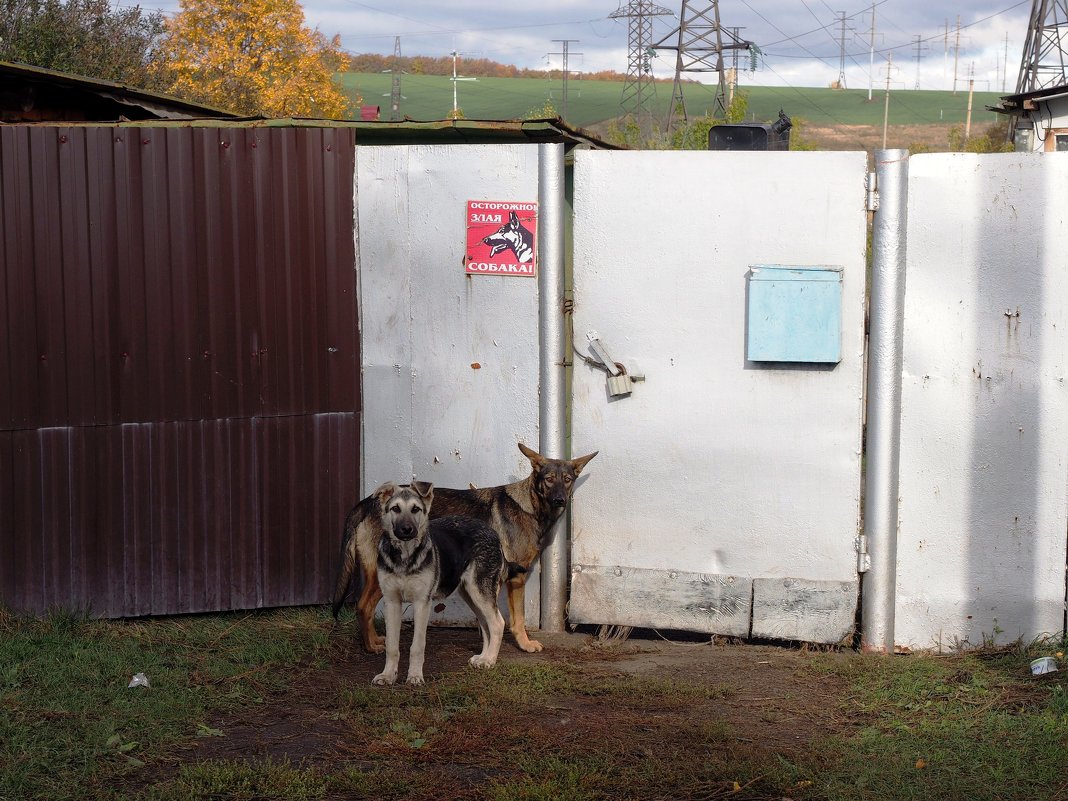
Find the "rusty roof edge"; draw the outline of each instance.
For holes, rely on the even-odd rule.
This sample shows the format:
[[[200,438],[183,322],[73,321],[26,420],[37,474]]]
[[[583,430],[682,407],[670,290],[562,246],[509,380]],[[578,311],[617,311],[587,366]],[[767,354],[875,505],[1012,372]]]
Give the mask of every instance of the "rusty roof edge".
[[[166,119],[113,122],[109,121],[52,121],[8,123],[41,127],[95,126],[100,127],[205,127],[232,128],[255,127],[294,127],[351,128],[357,130],[386,132],[393,130],[415,133],[422,131],[437,133],[451,132],[464,141],[476,138],[479,132],[494,133],[511,133],[535,141],[562,140],[574,146],[585,145],[596,149],[619,150],[624,148],[606,141],[578,127],[568,125],[560,117],[523,120],[476,120],[472,119],[412,120],[407,118],[400,121],[376,120],[372,121],[293,117],[289,118],[239,117],[231,116],[223,118]]]
[[[33,80],[49,81],[75,88],[97,92],[119,102],[129,104],[134,100],[153,106],[157,112],[160,106],[185,109],[191,112],[215,116],[211,118],[233,118],[237,116],[226,110],[205,104],[193,102],[162,93],[112,81],[84,76],[21,63],[0,60],[0,76],[5,75]]]

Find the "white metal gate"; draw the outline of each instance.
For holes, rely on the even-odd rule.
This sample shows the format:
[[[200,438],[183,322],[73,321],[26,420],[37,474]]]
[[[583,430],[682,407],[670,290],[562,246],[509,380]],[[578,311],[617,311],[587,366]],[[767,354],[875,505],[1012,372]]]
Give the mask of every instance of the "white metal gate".
[[[901,407],[900,498],[894,643],[900,647],[938,650],[1059,634],[1064,628],[1066,543],[1068,524],[1068,255],[1068,155],[1052,154],[930,154],[910,158]]]
[[[610,359],[627,368],[631,395],[612,397],[606,388],[606,372],[576,362],[573,398],[573,453],[601,452],[577,490],[572,516],[571,622],[625,625],[835,643],[854,631],[858,584],[856,544],[860,514],[865,272],[865,154],[859,153],[591,152],[576,153],[574,203],[575,344],[586,358],[597,358],[588,338],[595,335]],[[763,265],[840,270],[840,362],[759,362],[746,359],[755,324],[754,280]]]
[[[362,466],[364,496],[386,480],[405,481],[414,477],[444,487],[491,486],[523,478],[531,469],[515,443],[538,444],[538,283],[533,277],[467,276],[464,270],[466,201],[475,200],[532,202],[538,199],[538,148],[532,144],[439,146],[366,146],[357,148],[357,193],[364,420]],[[465,603],[453,597],[432,619],[437,623],[474,623]],[[539,620],[539,574],[535,571],[527,584],[527,619]]]

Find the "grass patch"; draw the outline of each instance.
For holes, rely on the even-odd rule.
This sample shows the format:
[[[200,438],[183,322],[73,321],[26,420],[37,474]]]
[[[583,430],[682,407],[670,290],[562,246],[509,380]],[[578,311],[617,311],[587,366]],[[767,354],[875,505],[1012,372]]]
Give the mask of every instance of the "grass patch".
[[[232,801],[310,801],[324,797],[328,788],[328,780],[314,770],[297,768],[286,762],[259,761],[253,762],[210,761],[183,767],[175,778],[147,791],[145,801],[190,801],[194,799],[228,799]]]
[[[0,784],[0,799],[55,799],[107,797],[110,785],[179,741],[207,731],[207,718],[227,708],[260,704],[284,683],[277,669],[323,650],[329,637],[324,615],[319,610],[177,618],[146,621],[101,621],[61,611],[40,620],[0,616]],[[127,688],[133,674],[146,673],[151,687]]]
[[[828,740],[829,766],[820,784],[828,798],[887,799],[930,798],[966,798],[970,800],[1068,797],[1068,779],[1064,772],[1064,754],[1068,752],[1068,709],[1062,677],[1035,681],[1028,674],[1028,662],[1037,652],[1023,648],[990,654],[979,652],[949,657],[917,656],[894,658],[859,656],[838,665],[855,693],[849,707],[867,723],[855,736]]]
[[[749,98],[747,119],[763,122],[775,121],[780,110],[811,125],[883,125],[884,105],[881,94],[877,102],[868,102],[866,89],[790,88],[742,85]],[[547,100],[554,102],[558,113],[561,109],[560,81],[529,78],[485,78],[463,85],[459,89],[460,105],[467,119],[523,119],[543,108]],[[963,124],[968,116],[968,93],[926,90],[895,90],[889,108],[889,125],[940,124]],[[569,83],[567,122],[580,126],[590,126],[620,117],[623,82],[580,79]],[[449,76],[405,75],[401,114],[419,120],[444,120],[452,110],[454,86]],[[343,91],[351,98],[362,97],[364,103],[377,104],[376,98],[390,95],[392,76],[388,73],[344,73],[337,74]],[[686,106],[690,116],[699,116],[714,107],[716,86],[697,83],[685,85]],[[981,126],[997,121],[999,116],[984,109],[999,102],[1000,94],[995,92],[975,92],[972,104],[972,125]],[[663,120],[672,97],[671,84],[659,84],[648,108],[657,119]]]
[[[487,671],[469,669],[463,648],[423,687],[371,687],[372,665],[337,650],[328,613],[320,609],[118,622],[55,613],[42,621],[0,616],[0,799],[78,799],[140,801],[364,798],[535,801],[542,799],[793,799],[800,801],[1068,798],[1063,756],[1068,750],[1068,693],[1063,672],[1031,677],[1029,659],[1063,649],[1064,643],[983,651],[947,657],[812,653],[741,646],[702,650],[691,665],[666,669],[654,658],[640,670],[620,656],[562,650],[550,659],[508,659]],[[224,759],[191,760],[183,747],[199,737],[240,735],[217,728],[220,715],[239,710],[248,724],[248,759],[232,759],[246,744],[229,739]],[[330,722],[328,755],[291,741],[293,728],[282,727],[274,748],[258,752],[274,721],[285,721],[295,710]],[[135,672],[147,673],[151,688],[126,688]],[[324,674],[344,668],[345,681],[322,682]]]

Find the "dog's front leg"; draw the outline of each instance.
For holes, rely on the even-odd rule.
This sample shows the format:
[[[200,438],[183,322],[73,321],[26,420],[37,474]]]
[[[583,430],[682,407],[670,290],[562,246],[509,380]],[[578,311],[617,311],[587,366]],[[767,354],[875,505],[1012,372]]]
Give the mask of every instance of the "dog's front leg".
[[[407,677],[407,683],[413,685],[424,685],[423,671],[426,637],[430,612],[430,603],[429,599],[413,602],[413,636],[409,659],[409,667]]]
[[[510,628],[516,640],[518,646],[523,650],[530,653],[542,651],[543,647],[541,643],[528,637],[525,625],[525,593],[526,573],[507,580],[508,592],[508,601],[510,621]]]
[[[398,670],[401,623],[401,598],[394,593],[390,593],[386,598],[385,608],[386,638],[385,646],[386,658],[384,670],[372,679],[372,683],[376,685],[391,685],[395,683]]]

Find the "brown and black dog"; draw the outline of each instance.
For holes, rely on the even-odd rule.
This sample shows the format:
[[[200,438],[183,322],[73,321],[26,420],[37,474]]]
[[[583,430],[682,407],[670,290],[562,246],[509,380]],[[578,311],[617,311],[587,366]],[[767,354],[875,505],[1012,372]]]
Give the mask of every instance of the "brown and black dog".
[[[519,450],[530,460],[532,471],[528,477],[510,484],[486,488],[459,489],[435,488],[430,517],[465,516],[485,522],[498,532],[506,559],[529,570],[547,543],[549,533],[565,509],[581,471],[597,452],[571,460],[547,459],[519,442]],[[380,503],[373,495],[359,502],[348,514],[343,530],[341,566],[333,598],[333,613],[336,618],[358,573],[362,586],[357,604],[357,613],[364,648],[373,653],[383,653],[385,639],[375,631],[373,620],[374,612],[382,595],[377,573],[378,544],[383,532]],[[520,649],[530,652],[542,650],[542,644],[529,638],[526,630],[524,609],[526,572],[507,580],[510,628]]]

